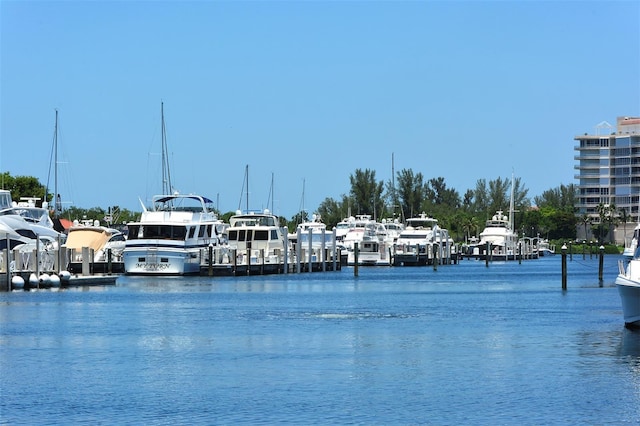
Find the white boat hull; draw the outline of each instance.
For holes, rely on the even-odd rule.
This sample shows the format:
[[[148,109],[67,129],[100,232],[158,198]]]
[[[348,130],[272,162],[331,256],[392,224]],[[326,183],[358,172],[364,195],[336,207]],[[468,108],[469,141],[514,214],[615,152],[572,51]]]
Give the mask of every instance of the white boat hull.
[[[191,275],[200,273],[200,256],[199,251],[183,251],[155,250],[151,248],[142,248],[140,249],[126,249],[123,258],[125,273],[130,274],[153,275]]]
[[[618,289],[622,304],[624,320],[625,324],[640,326],[640,284],[630,281],[623,277],[619,276],[615,281]]]
[[[623,270],[621,262],[620,265],[620,272],[615,281],[615,283],[618,289],[622,304],[624,321],[626,325],[640,326],[640,260],[633,258]]]

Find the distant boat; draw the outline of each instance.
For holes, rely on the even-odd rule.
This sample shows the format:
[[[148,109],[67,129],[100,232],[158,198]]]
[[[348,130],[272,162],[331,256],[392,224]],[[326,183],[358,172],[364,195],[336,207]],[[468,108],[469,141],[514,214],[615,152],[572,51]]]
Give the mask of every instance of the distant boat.
[[[480,259],[485,259],[487,256],[493,260],[513,260],[516,258],[518,243],[518,234],[512,229],[512,224],[508,217],[499,209],[493,217],[486,221],[485,228],[479,235],[480,240],[477,246]],[[487,246],[489,246],[489,250],[487,253]]]
[[[235,253],[237,265],[266,265],[278,267],[284,264],[285,250],[291,253],[291,247],[285,245],[287,244],[283,230],[279,225],[278,218],[267,209],[262,212],[244,212],[238,211],[236,215],[232,216],[229,221],[230,226],[226,230],[228,237],[228,247],[231,253]]]
[[[436,232],[441,228],[439,228],[437,219],[430,217],[426,214],[422,212],[419,216],[407,219],[405,228],[399,235],[396,241],[393,245],[393,262],[394,266],[414,266],[427,265],[430,260],[434,258],[434,245],[436,242]]]
[[[540,239],[537,243],[538,255],[539,257],[556,255],[555,254],[555,245],[551,244],[547,239]]]
[[[288,240],[295,244],[299,244],[304,249],[308,249],[310,242],[311,244],[312,250],[320,250],[324,245],[325,249],[329,249],[333,243],[333,232],[327,229],[326,224],[322,222],[320,214],[313,214],[310,221],[303,222],[298,225],[295,232],[288,235]]]

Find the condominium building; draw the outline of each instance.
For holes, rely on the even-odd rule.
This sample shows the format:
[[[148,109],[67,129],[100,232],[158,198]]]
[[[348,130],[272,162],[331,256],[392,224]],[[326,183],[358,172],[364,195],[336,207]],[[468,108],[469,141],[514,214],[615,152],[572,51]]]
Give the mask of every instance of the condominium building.
[[[595,135],[584,134],[574,138],[577,143],[574,149],[577,151],[575,169],[579,172],[575,177],[579,182],[577,186],[578,194],[577,207],[579,216],[589,215],[595,222],[599,222],[598,205],[615,205],[617,211],[624,209],[629,217],[629,222],[637,222],[640,202],[640,117],[618,117],[615,129],[604,121],[597,126]]]

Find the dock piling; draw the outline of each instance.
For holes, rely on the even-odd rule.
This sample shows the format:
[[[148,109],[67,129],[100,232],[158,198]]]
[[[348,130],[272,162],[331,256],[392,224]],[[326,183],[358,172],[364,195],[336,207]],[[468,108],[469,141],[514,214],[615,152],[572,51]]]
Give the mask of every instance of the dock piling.
[[[565,244],[564,243],[561,249],[562,275],[562,289],[563,291],[567,290],[567,263],[566,265],[567,257],[567,248]]]

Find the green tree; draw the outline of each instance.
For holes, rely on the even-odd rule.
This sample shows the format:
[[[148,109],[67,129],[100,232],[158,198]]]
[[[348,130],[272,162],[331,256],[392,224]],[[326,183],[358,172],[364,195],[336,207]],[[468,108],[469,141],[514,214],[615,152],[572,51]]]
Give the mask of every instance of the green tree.
[[[28,176],[19,176],[13,177],[8,174],[10,173],[3,173],[0,178],[3,183],[3,189],[9,190],[14,201],[18,201],[23,197],[37,198],[40,199],[40,206],[45,197],[45,187],[39,182],[37,178]],[[51,199],[51,195],[50,194],[47,201]]]
[[[473,193],[473,209],[476,214],[484,214],[485,218],[494,214],[496,211],[490,211],[489,191],[487,185],[486,179],[478,179]]]
[[[338,201],[332,198],[325,198],[320,204],[317,210],[318,214],[320,214],[322,222],[326,224],[327,229],[333,229],[336,225],[339,222],[350,214],[349,210],[350,200],[346,195],[342,195],[342,200]]]
[[[375,176],[375,171],[368,169],[362,170],[357,168],[352,176],[350,176],[351,189],[350,194],[353,200],[355,211],[359,214],[368,214],[375,217],[377,212],[382,210],[384,204],[382,196],[384,186],[382,181],[376,181]]]
[[[422,209],[431,215],[442,220],[450,216],[460,207],[461,201],[458,193],[455,189],[447,188],[446,183],[443,177],[430,179],[426,188],[426,198],[422,205]]]
[[[414,174],[413,170],[409,169],[403,169],[397,173],[397,196],[402,212],[404,218],[417,216],[421,211],[421,206],[422,202],[426,197],[426,187],[423,176],[421,173]]]
[[[544,191],[542,195],[534,197],[534,203],[539,207],[551,207],[558,210],[564,210],[572,212],[575,211],[575,206],[577,198],[577,192],[575,185],[572,184],[568,185],[564,185]]]

